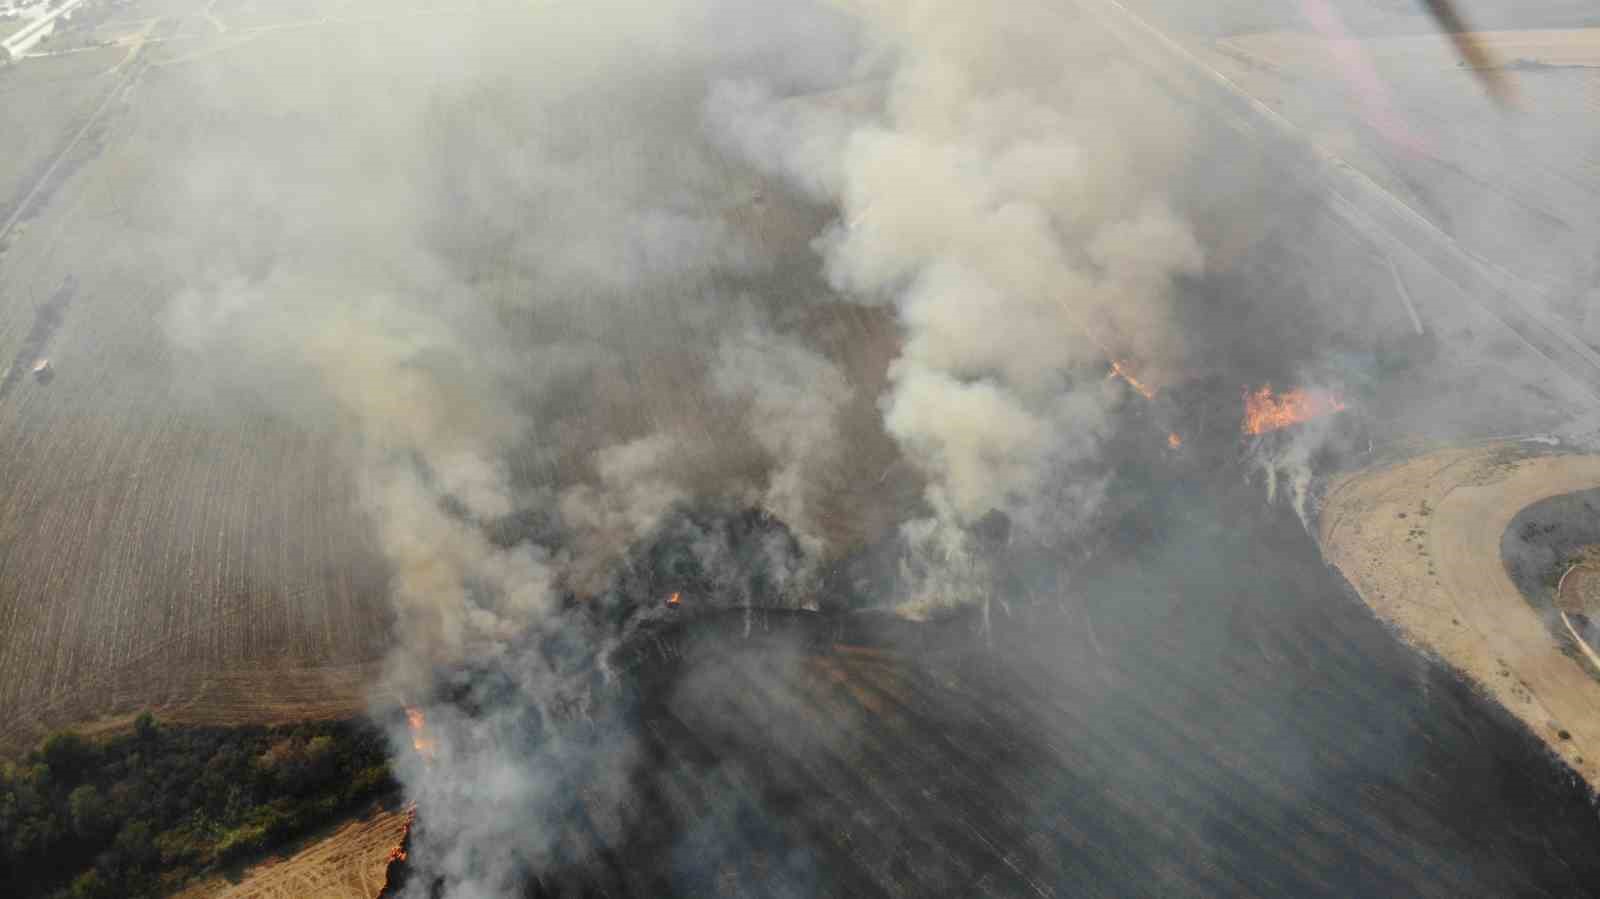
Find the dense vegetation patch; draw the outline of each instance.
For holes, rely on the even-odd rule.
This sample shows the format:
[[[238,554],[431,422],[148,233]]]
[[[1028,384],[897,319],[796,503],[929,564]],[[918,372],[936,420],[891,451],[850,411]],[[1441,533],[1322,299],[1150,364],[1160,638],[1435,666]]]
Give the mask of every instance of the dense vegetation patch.
[[[96,743],[69,731],[52,735],[21,761],[0,766],[0,897],[132,897],[161,895],[208,866],[238,862],[291,839],[394,787],[383,736],[369,725],[355,722],[319,722],[277,727],[187,728],[160,725],[147,713],[139,717],[132,733]]]

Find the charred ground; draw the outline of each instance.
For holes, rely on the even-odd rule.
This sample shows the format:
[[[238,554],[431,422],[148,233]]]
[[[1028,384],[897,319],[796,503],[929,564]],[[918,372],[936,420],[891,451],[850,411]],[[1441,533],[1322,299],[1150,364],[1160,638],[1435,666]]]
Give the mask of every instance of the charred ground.
[[[605,663],[548,643],[536,651],[558,672],[589,671],[582,702],[557,711],[500,672],[447,674],[438,702],[503,727],[515,708],[513,743],[563,742],[552,808],[528,809],[524,895],[996,895],[1577,895],[1600,883],[1589,851],[1600,829],[1589,789],[1517,722],[1451,670],[1399,644],[1322,558],[1289,505],[1263,503],[1234,436],[1232,455],[1215,446],[1214,464],[1178,464],[1161,449],[1127,461],[1123,476],[1146,486],[1108,526],[1121,552],[1081,552],[1070,581],[1041,557],[1012,556],[1023,600],[994,615],[987,634],[973,613],[919,625],[859,612],[748,608],[660,611],[660,590],[692,585],[669,561],[684,549],[656,544],[639,555],[666,568],[608,628],[627,637]],[[413,861],[427,871],[428,808],[423,804]],[[611,754],[622,743],[634,747],[620,791]],[[777,593],[745,593],[756,607]]]

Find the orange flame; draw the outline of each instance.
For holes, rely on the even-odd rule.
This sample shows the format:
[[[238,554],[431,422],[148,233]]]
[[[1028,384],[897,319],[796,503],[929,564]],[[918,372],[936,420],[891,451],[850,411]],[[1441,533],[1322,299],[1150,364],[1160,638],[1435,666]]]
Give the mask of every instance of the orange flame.
[[[1183,441],[1181,437],[1175,432],[1171,432],[1167,438],[1167,444],[1170,449],[1175,450],[1181,448]]]
[[[675,591],[666,599],[666,605],[670,608],[675,609],[681,607],[681,597],[680,593]]]
[[[416,816],[416,806],[414,802],[407,805],[405,819],[398,842],[389,852],[385,861],[384,879],[377,894],[380,898],[389,895],[390,880],[392,872],[391,868],[394,864],[405,861],[408,857],[407,847]]]
[[[1147,399],[1154,399],[1156,391],[1139,380],[1131,373],[1130,363],[1126,360],[1114,360],[1110,362],[1111,376],[1119,377],[1132,387],[1136,391]]]
[[[1326,392],[1295,389],[1276,395],[1268,384],[1253,392],[1246,390],[1244,397],[1244,414],[1242,429],[1245,434],[1256,435],[1292,426],[1316,418],[1343,411],[1347,406],[1338,396]]]
[[[433,739],[427,735],[425,714],[421,708],[407,706],[405,712],[411,732],[414,750],[427,761],[433,761],[436,749],[436,745]]]

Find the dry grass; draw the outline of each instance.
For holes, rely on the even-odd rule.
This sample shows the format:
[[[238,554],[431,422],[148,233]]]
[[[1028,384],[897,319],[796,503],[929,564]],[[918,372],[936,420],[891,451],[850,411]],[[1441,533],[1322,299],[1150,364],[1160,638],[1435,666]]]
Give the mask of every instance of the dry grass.
[[[373,899],[385,883],[389,851],[400,842],[406,820],[405,810],[383,810],[338,827],[331,834],[315,839],[287,855],[271,858],[242,872],[238,878],[212,877],[178,893],[176,899],[363,899]]]

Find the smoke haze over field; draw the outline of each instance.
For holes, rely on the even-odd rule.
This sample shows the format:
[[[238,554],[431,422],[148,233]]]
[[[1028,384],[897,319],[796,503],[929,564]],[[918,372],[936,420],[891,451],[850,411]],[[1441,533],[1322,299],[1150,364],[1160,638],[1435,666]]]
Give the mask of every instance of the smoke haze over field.
[[[829,540],[815,507],[850,443],[838,417],[853,393],[845,374],[791,327],[798,306],[836,301],[893,305],[904,336],[880,403],[884,426],[928,487],[915,532],[959,555],[964,528],[995,509],[1049,530],[1083,520],[1092,508],[1035,507],[1048,473],[1093,458],[1106,414],[1124,395],[1096,375],[1107,357],[1136,359],[1147,379],[1182,361],[1182,344],[1170,326],[1173,278],[1200,272],[1204,255],[1162,194],[1184,142],[1184,122],[1169,103],[1141,89],[1093,39],[1050,2],[982,13],[961,5],[868,4],[847,14],[822,4],[788,3],[777,16],[711,2],[567,9],[505,9],[413,44],[414,72],[378,72],[359,45],[349,65],[356,89],[293,115],[342,125],[305,133],[318,162],[308,167],[221,134],[201,141],[173,198],[175,215],[216,215],[224,202],[257,228],[235,237],[258,262],[244,272],[201,261],[206,277],[174,300],[170,328],[179,346],[220,369],[221,381],[299,414],[350,422],[355,464],[395,574],[394,591],[408,648],[450,654],[515,632],[548,609],[558,581],[591,593],[603,586],[606,567],[683,500],[763,503],[820,552]],[[839,217],[788,244],[758,243],[739,215],[804,201],[763,195],[757,170],[775,173]],[[483,526],[531,508],[552,519],[559,538],[492,543]],[[771,276],[816,252],[825,282]],[[401,86],[367,112],[347,105],[394,76]]]
[[[852,552],[837,521],[907,482],[920,498],[892,512],[899,575],[881,599],[908,613],[991,599],[995,543],[1052,548],[1088,530],[1107,499],[1120,416],[1130,403],[1158,405],[1187,378],[1224,371],[1354,382],[1371,360],[1308,350],[1336,322],[1367,317],[1370,299],[1309,319],[1287,298],[1232,335],[1208,295],[1241,290],[1207,258],[1227,228],[1195,217],[1265,207],[1263,174],[1239,164],[1203,186],[1183,182],[1222,155],[1203,123],[1072,4],[1058,2],[605,0],[583,4],[489,4],[468,16],[356,32],[315,75],[266,58],[249,120],[226,115],[239,98],[184,81],[229,127],[197,126],[183,153],[163,169],[172,234],[142,246],[178,283],[164,326],[196,377],[194,404],[255,403],[306,427],[335,430],[389,569],[396,641],[380,693],[421,703],[467,696],[475,716],[442,701],[428,705],[437,759],[401,759],[406,792],[425,808],[417,836],[418,885],[442,876],[452,899],[509,895],[559,852],[562,835],[549,824],[579,780],[617,791],[583,797],[587,814],[627,821],[621,794],[639,760],[626,730],[592,707],[608,655],[681,569],[657,564],[671,546],[706,604],[816,606],[825,568]],[[890,314],[893,352],[863,361],[828,346],[813,323],[856,306]],[[1270,489],[1286,491],[1305,519],[1310,460],[1326,433],[1313,430],[1264,454]],[[1156,395],[1148,401],[1106,372],[1117,359]],[[1310,188],[1273,212],[1286,224],[1319,197]],[[440,672],[469,662],[483,682],[439,684]],[[1271,255],[1255,224],[1246,258]],[[736,516],[757,507],[778,521],[749,524]],[[1258,280],[1298,276],[1293,258]],[[1363,259],[1369,248],[1317,247]]]
[[[230,219],[222,244],[156,248],[186,286],[167,316],[174,343],[218,385],[214,402],[250,401],[342,433],[391,576],[397,645],[386,693],[424,697],[437,665],[497,658],[525,702],[554,703],[572,690],[529,659],[528,634],[568,626],[555,614],[566,592],[600,600],[629,553],[681,506],[764,507],[792,529],[814,564],[836,550],[822,512],[860,435],[886,431],[925,487],[923,507],[902,510],[910,561],[900,601],[926,605],[979,598],[967,528],[996,509],[1036,532],[1067,533],[1090,517],[1097,490],[1061,476],[1094,461],[1122,391],[1102,378],[1106,358],[1130,358],[1157,384],[1184,353],[1169,316],[1175,278],[1203,271],[1204,253],[1162,192],[1185,146],[1185,121],[1054,3],[1010,5],[785,2],[773,8],[710,1],[499,7],[429,32],[356,40],[338,66],[345,83],[309,104],[280,71],[252,98],[270,113],[240,127],[199,132],[170,189],[171,215],[183,223]],[[478,725],[434,715],[442,750],[435,765],[406,768],[407,786],[427,804],[421,853],[464,896],[498,894],[526,869],[488,870],[460,846],[502,842],[468,823],[506,818],[499,803],[532,808],[564,749],[502,746],[504,725],[491,713]],[[902,335],[876,422],[844,421],[856,388],[795,323],[805,307],[839,302],[892,306]],[[811,224],[776,242],[748,223],[787,218]],[[779,580],[814,576],[784,560]],[[715,566],[715,537],[700,556]]]

